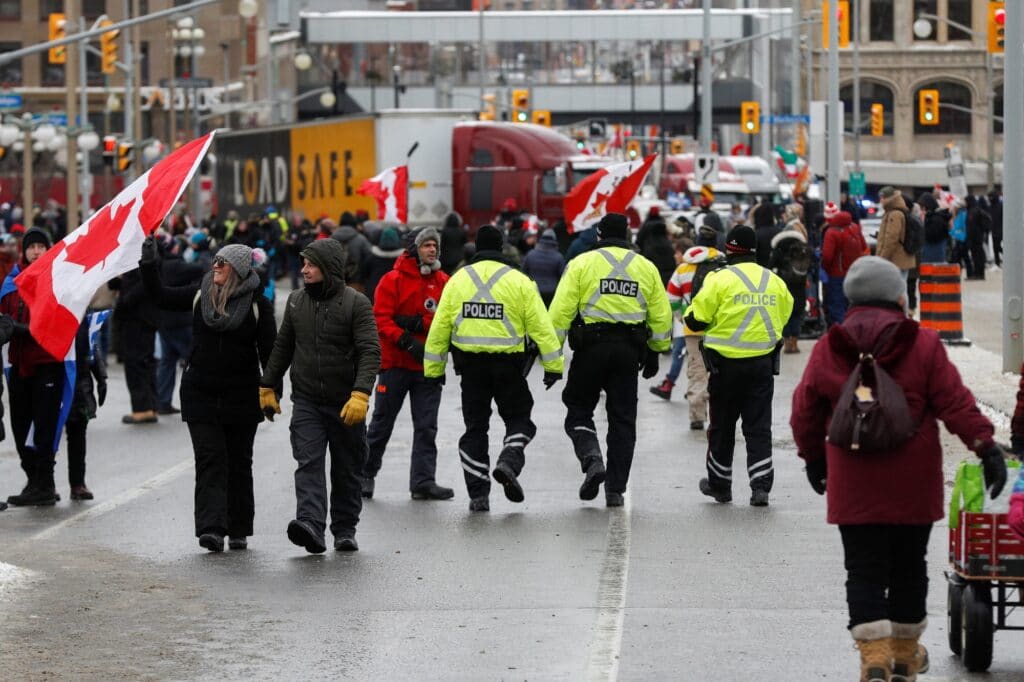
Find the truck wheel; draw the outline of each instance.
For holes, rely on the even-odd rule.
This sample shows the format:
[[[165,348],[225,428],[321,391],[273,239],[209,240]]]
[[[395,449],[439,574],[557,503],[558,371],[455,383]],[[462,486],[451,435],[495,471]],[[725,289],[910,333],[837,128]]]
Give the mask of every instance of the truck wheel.
[[[973,582],[964,587],[962,602],[962,657],[965,667],[972,672],[984,672],[991,666],[993,651],[993,630],[991,584],[986,582]]]
[[[964,584],[951,581],[948,583],[947,600],[947,623],[948,641],[950,649],[955,655],[960,656],[962,651],[962,632],[963,628],[962,615],[962,604],[964,589]]]

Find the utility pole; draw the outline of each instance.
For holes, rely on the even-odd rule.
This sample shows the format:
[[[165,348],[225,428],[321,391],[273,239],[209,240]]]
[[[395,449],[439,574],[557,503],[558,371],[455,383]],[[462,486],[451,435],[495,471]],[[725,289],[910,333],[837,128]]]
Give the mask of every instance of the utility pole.
[[[141,96],[140,88],[141,84],[141,55],[140,30],[139,26],[133,26],[130,30],[131,39],[127,56],[127,65],[132,78],[132,86],[126,94],[125,100],[132,103],[131,111],[133,120],[133,125],[132,129],[137,139],[142,140],[145,136],[142,125]],[[132,180],[137,176],[141,168],[142,154],[140,147],[137,143],[133,148],[137,163],[133,163],[129,170],[128,179]],[[131,0],[131,17],[137,17],[141,16],[140,7],[140,0]]]
[[[710,153],[712,140],[712,57],[710,41],[711,31],[711,0],[702,0],[703,13],[701,57],[701,107],[700,150],[704,153]]]
[[[827,84],[828,98],[826,131],[827,129],[827,200],[833,202],[837,205],[840,203],[840,160],[842,156],[843,132],[843,121],[839,91],[838,45],[839,40],[838,19],[835,4],[830,5],[829,10],[833,16],[827,17],[829,29],[828,64],[828,75]]]
[[[67,233],[70,233],[80,225],[79,214],[79,202],[77,140],[75,135],[66,134],[67,146],[66,190]],[[75,101],[80,57],[79,49],[67,49],[65,67],[65,109],[68,127],[77,127],[78,123],[76,113],[77,106]],[[78,27],[80,15],[79,9],[81,4],[78,0],[64,0],[65,26],[72,31]],[[32,206],[26,206],[25,213],[27,219],[31,218]],[[32,148],[29,144],[25,150],[25,154],[32,154]]]
[[[801,48],[800,42],[801,34],[801,9],[802,2],[798,1],[793,3],[793,11],[791,16],[792,28],[790,40],[790,114],[796,115],[802,112],[801,103],[802,99],[801,86],[801,70],[800,66]]]
[[[1006,35],[1004,59],[1004,214],[1003,319],[1003,372],[1019,372],[1024,361],[1024,300],[1024,221],[1024,194],[1021,190],[1024,179],[1024,81],[1019,77],[1024,71],[1024,3],[1010,2],[1005,5],[1005,23]]]
[[[87,59],[88,41],[82,40],[77,45],[79,60],[78,68],[80,86],[79,93],[79,108],[81,123],[73,127],[77,131],[81,130],[88,122],[88,90]],[[83,222],[88,217],[91,206],[92,180],[90,169],[89,152],[85,149],[81,149],[82,163],[80,180],[80,190],[81,218]],[[79,17],[78,23],[79,31],[85,32],[86,22],[84,17]],[[68,126],[69,134],[72,126],[70,120]]]
[[[860,163],[861,159],[860,151],[861,133],[860,119],[861,107],[860,84],[860,33],[859,0],[850,0],[851,14],[851,28],[853,43],[853,110],[854,158],[855,171],[859,173],[861,169]],[[838,24],[838,16],[833,23]]]

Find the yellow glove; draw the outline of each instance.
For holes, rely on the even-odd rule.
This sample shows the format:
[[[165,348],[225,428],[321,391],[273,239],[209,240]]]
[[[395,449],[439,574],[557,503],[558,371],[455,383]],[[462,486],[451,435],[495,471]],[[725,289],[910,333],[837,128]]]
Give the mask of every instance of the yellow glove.
[[[343,407],[340,413],[340,417],[346,425],[352,426],[365,421],[368,409],[369,394],[357,391],[352,391],[350,398]]]
[[[260,386],[259,389],[259,400],[261,409],[264,415],[269,421],[274,421],[274,414],[281,414],[281,410],[274,389]]]

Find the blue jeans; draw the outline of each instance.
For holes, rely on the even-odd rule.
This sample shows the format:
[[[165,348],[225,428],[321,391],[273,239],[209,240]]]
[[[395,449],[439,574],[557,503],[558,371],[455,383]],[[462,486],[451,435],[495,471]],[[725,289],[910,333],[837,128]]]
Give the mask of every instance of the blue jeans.
[[[177,367],[181,359],[189,357],[192,340],[192,329],[190,325],[181,327],[163,328],[159,329],[160,350],[161,354],[157,371],[157,389],[158,407],[171,407],[176,379]]]
[[[840,324],[843,322],[848,303],[843,290],[843,284],[844,278],[829,278],[825,284],[827,321],[830,326],[834,324]]]
[[[673,384],[677,383],[678,378],[681,372],[685,355],[685,336],[681,336],[673,338],[671,350],[671,360],[670,369],[665,377]]]

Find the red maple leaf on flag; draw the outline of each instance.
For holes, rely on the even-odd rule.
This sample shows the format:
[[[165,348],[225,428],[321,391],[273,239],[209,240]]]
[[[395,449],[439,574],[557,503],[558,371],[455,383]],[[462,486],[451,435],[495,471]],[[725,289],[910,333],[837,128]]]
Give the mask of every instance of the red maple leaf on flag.
[[[67,247],[67,261],[84,266],[86,273],[95,266],[103,264],[106,259],[119,245],[119,236],[136,200],[121,206],[115,215],[112,205],[108,205],[92,218],[87,232]]]

